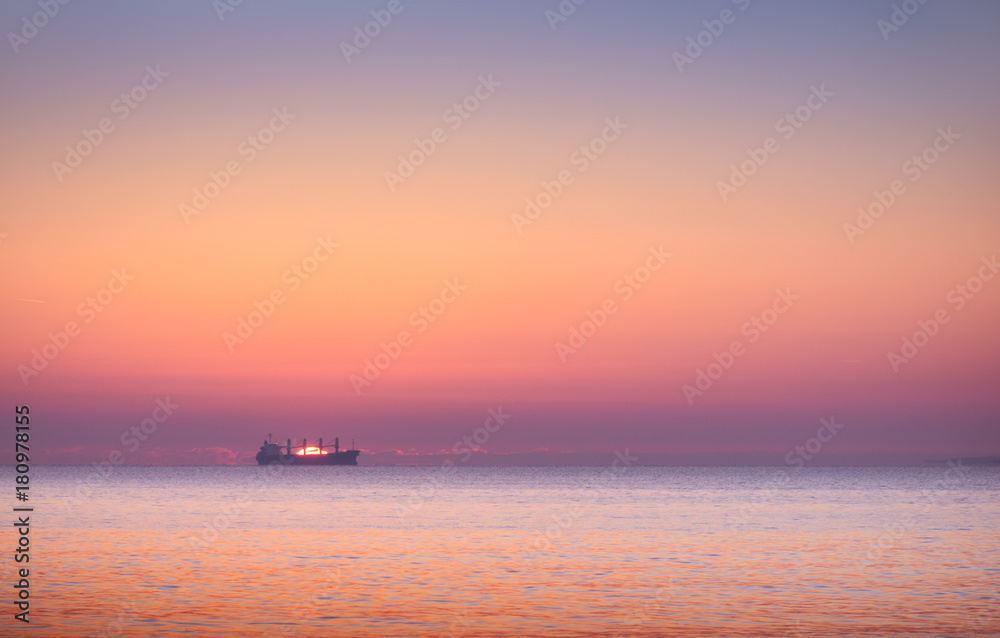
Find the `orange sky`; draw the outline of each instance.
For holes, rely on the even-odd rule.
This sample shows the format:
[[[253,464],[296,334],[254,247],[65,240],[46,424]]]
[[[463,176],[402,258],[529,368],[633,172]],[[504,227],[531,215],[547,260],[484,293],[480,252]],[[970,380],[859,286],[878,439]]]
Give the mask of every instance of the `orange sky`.
[[[878,8],[851,2],[849,10],[752,7],[681,74],[670,58],[711,14],[698,6],[651,8],[643,21],[594,5],[553,32],[539,11],[519,2],[474,13],[414,5],[348,64],[337,46],[366,15],[363,8],[301,8],[281,14],[247,5],[224,20],[190,8],[126,9],[103,21],[68,8],[25,46],[1,60],[5,76],[1,241],[4,397],[52,413],[51,458],[77,441],[91,457],[116,444],[116,432],[143,417],[154,398],[171,394],[192,408],[177,411],[172,435],[142,449],[163,462],[186,459],[195,434],[229,450],[250,449],[268,430],[282,436],[357,434],[371,452],[409,448],[430,453],[448,447],[452,431],[470,427],[454,406],[521,405],[520,423],[496,451],[598,452],[607,446],[603,432],[627,405],[631,420],[616,425],[633,446],[661,453],[784,450],[821,415],[849,413],[860,426],[844,435],[844,454],[996,454],[999,281],[985,264],[997,255],[996,123],[997,9],[987,3],[922,7],[920,17],[886,42],[875,26]],[[746,352],[697,396],[683,390],[737,339]],[[924,322],[943,310],[949,319],[906,363],[890,359]],[[772,306],[779,288],[799,298],[755,339],[745,326]],[[558,351],[608,299],[616,309],[571,355]],[[862,233],[844,229],[898,180],[893,201]],[[282,300],[240,343],[226,338],[267,298]],[[748,414],[759,443],[726,444],[729,428]],[[350,380],[386,349],[399,355],[360,386]],[[100,141],[72,171],[52,166],[88,139]],[[385,176],[413,153],[421,164],[391,190]],[[388,424],[400,405],[421,417],[408,434]],[[720,183],[753,158],[746,184],[720,194]],[[652,251],[671,254],[643,283],[635,282]],[[526,200],[547,203],[552,202],[524,223]],[[262,396],[288,409],[249,409]],[[929,43],[959,37],[964,47],[942,49]],[[102,294],[117,271],[133,278]],[[3,8],[4,24],[19,22],[18,7]],[[115,100],[130,92],[144,98],[128,108]],[[193,215],[192,208],[208,187],[207,205]],[[564,427],[591,416],[567,437]]]

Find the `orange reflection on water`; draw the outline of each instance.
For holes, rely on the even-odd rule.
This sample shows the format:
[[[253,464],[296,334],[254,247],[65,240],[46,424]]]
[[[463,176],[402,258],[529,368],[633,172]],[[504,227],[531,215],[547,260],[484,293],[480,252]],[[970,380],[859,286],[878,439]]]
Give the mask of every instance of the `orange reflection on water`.
[[[583,488],[600,468],[460,468],[440,479],[439,468],[290,467],[273,477],[249,467],[118,468],[72,516],[60,507],[88,468],[40,468],[39,482],[47,486],[46,521],[33,535],[37,606],[31,607],[44,635],[90,636],[120,622],[123,635],[431,637],[555,636],[988,636],[1000,632],[1000,584],[983,553],[995,552],[1000,472],[984,469],[939,494],[931,508],[918,500],[920,491],[940,479],[941,469],[808,468],[763,501],[735,528],[728,517],[763,490],[777,468],[635,468],[601,488]]]

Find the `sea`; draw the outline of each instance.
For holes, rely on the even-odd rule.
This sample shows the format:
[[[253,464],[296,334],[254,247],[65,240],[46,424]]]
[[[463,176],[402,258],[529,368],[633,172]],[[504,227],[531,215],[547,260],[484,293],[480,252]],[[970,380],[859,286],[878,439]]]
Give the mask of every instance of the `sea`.
[[[945,463],[923,467],[644,467],[622,453],[601,467],[353,466],[349,467],[221,466],[147,467],[44,466],[31,469],[30,506],[30,624],[13,620],[17,535],[12,511],[3,536],[5,607],[0,636],[482,637],[671,636],[721,637],[904,636],[1000,636],[1000,468]],[[13,467],[0,472],[13,485]]]

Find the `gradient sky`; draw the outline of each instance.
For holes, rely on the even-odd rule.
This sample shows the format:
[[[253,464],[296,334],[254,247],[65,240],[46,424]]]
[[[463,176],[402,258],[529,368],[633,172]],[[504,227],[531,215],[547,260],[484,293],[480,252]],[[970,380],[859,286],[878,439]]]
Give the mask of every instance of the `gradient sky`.
[[[1,56],[0,265],[2,394],[6,403],[32,406],[38,461],[87,464],[122,449],[128,463],[248,462],[264,436],[356,439],[364,462],[435,462],[500,406],[513,416],[479,447],[498,463],[606,463],[626,447],[644,463],[779,462],[831,415],[845,425],[812,463],[902,463],[999,453],[1000,277],[959,301],[955,290],[998,254],[996,150],[1000,141],[1000,6],[994,2],[926,3],[885,39],[878,20],[891,21],[892,2],[587,2],[553,29],[546,14],[560,3],[401,1],[402,10],[348,62],[342,48],[387,2],[270,2],[247,0],[220,18],[210,1],[69,3],[28,39],[12,44],[39,5],[21,0],[0,5],[7,47]],[[618,310],[577,351],[562,361],[556,347],[609,298]],[[688,401],[683,389],[737,339],[746,350],[704,393]],[[413,340],[359,395],[350,381],[403,330]],[[230,348],[223,337],[276,289],[284,300],[245,341]],[[724,202],[718,185],[770,137],[777,150]],[[440,127],[444,141],[394,190],[384,176]],[[166,396],[180,406],[134,451],[121,441]],[[233,161],[240,171],[200,213],[184,218],[181,207]],[[511,220],[564,171],[573,181],[527,226]],[[891,206],[860,235],[844,231],[896,179],[903,188]],[[940,310],[949,320],[904,364],[888,357]],[[113,127],[72,172],[52,168],[106,118]],[[779,288],[799,298],[753,341],[744,326],[772,306]],[[726,9],[733,19],[682,71],[675,60]],[[327,237],[338,247],[295,290],[286,271],[307,259]],[[24,368],[71,321],[80,329],[36,376]],[[239,149],[273,121],[275,108],[295,116],[252,159]],[[467,286],[431,324],[410,318],[440,296],[447,280]],[[647,261],[651,248],[672,256],[626,299],[622,282]],[[456,129],[448,109],[474,93],[482,78],[493,79],[491,91]],[[576,155],[616,119],[627,127],[586,165]],[[99,313],[85,308],[118,270],[133,278]],[[145,80],[152,87],[123,120],[120,96]],[[788,137],[775,124],[801,106],[808,119]],[[925,171],[907,163],[938,142]]]

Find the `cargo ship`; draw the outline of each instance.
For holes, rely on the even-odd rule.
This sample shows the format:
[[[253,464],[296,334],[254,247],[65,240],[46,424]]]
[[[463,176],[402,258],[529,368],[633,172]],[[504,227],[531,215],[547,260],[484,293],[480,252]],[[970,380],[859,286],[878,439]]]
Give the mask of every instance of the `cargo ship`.
[[[317,446],[309,446],[304,438],[301,447],[293,452],[291,439],[287,440],[286,446],[281,446],[277,443],[272,441],[270,434],[256,455],[256,459],[259,465],[266,465],[276,462],[286,465],[357,465],[357,458],[361,451],[354,449],[340,451],[339,438],[335,438],[332,452],[328,447],[324,449],[322,437]]]

